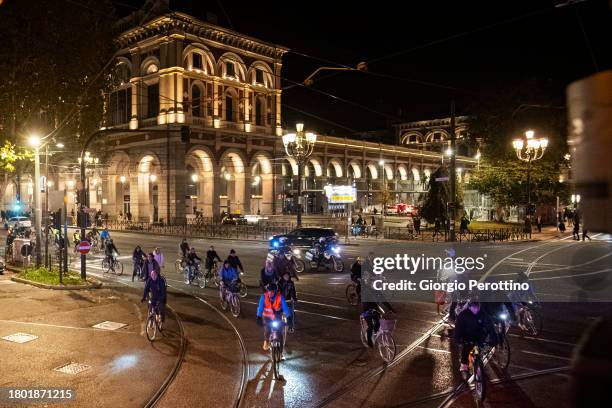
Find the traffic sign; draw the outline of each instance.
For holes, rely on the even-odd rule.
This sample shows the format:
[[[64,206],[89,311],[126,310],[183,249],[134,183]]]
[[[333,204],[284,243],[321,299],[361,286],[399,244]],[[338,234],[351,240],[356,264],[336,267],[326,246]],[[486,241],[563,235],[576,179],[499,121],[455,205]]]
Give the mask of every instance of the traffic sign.
[[[81,254],[85,255],[89,253],[91,246],[91,244],[87,241],[81,241],[79,244],[78,249]]]
[[[449,181],[449,176],[445,176],[441,177],[437,177],[436,176],[435,181]]]

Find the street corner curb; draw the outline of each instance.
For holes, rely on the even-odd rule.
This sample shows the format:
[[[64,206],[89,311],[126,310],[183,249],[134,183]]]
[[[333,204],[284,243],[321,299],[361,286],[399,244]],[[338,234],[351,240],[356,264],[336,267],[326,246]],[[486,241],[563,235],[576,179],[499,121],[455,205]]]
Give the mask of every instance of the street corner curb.
[[[38,282],[33,281],[26,279],[13,276],[11,280],[19,283],[28,284],[37,287],[45,289],[60,290],[81,290],[98,289],[102,287],[103,283],[95,279],[88,278],[89,285],[50,285]]]

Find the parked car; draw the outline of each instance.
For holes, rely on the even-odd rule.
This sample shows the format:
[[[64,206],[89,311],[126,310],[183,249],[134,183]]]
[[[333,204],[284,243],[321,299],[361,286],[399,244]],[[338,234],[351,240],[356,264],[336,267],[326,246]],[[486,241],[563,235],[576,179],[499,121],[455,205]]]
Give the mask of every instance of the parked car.
[[[30,228],[32,225],[31,221],[28,217],[20,216],[16,216],[18,217],[13,217],[8,220],[7,224],[7,228],[11,228],[13,229],[21,227]]]
[[[337,242],[338,235],[332,228],[326,227],[300,227],[286,234],[281,234],[270,237],[269,242],[269,249],[276,249],[279,245],[279,240],[282,236],[287,238],[286,243],[292,247],[301,248],[310,248],[319,241],[321,237],[334,242]]]
[[[227,225],[245,225],[248,223],[247,219],[243,216],[239,214],[228,214],[223,217],[223,218],[221,222],[222,224]]]

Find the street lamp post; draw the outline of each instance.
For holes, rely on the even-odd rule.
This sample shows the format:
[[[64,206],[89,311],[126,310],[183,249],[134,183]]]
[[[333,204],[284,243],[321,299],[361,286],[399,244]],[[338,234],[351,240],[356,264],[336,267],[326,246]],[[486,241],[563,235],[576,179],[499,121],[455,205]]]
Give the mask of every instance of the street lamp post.
[[[535,132],[532,130],[525,131],[525,139],[516,138],[512,144],[518,159],[527,163],[527,215],[531,216],[531,199],[530,195],[531,189],[530,177],[532,160],[533,161],[541,159],[548,145],[548,139],[544,138],[534,139]]]
[[[41,229],[41,220],[42,216],[40,186],[40,159],[39,150],[41,143],[39,136],[30,136],[29,143],[35,150],[35,172],[34,189],[35,219],[36,241],[36,267],[39,268],[41,263],[41,252],[40,248],[42,240]]]
[[[282,138],[287,155],[295,159],[298,167],[298,181],[297,196],[298,200],[297,209],[297,226],[300,227],[301,225],[302,199],[301,195],[302,179],[302,168],[307,158],[312,154],[316,140],[316,134],[309,132],[305,132],[303,123],[296,123],[296,133],[291,133],[285,134]]]

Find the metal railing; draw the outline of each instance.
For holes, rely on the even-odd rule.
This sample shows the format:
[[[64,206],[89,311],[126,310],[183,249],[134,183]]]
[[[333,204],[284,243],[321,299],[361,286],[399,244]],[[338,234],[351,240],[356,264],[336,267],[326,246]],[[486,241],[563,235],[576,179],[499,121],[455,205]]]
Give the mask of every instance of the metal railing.
[[[455,236],[457,242],[490,242],[519,241],[531,239],[531,233],[521,228],[502,228],[498,229],[477,229],[469,230],[462,232],[457,230]],[[421,230],[418,234],[414,230],[406,227],[386,227],[384,230],[384,238],[391,239],[418,241],[449,241],[450,235],[449,230],[441,230],[436,233],[433,229]]]

